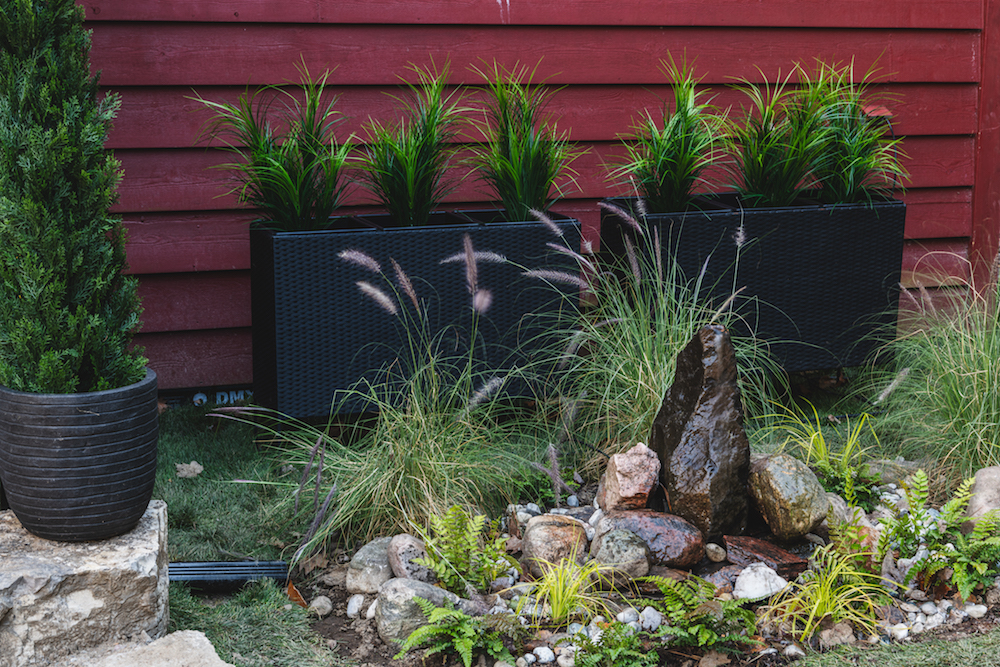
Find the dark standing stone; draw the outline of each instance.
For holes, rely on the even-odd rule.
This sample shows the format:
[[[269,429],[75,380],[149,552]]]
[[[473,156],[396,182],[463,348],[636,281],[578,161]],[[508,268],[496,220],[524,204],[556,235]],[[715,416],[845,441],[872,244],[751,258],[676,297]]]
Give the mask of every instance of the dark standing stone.
[[[706,540],[715,541],[724,534],[740,534],[747,522],[750,448],[743,426],[743,411],[737,381],[737,370],[734,351],[727,331],[721,325],[704,326],[677,357],[674,381],[653,423],[649,446],[659,456],[661,463],[660,478],[667,497],[667,511],[686,519],[702,530]]]

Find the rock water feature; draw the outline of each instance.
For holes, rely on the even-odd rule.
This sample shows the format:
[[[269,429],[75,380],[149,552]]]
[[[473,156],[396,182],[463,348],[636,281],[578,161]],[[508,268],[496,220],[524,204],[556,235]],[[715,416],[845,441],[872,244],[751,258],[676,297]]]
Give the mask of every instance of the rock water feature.
[[[828,510],[841,521],[850,518],[852,511],[841,497],[825,492],[813,472],[798,460],[786,455],[750,455],[743,419],[733,351],[726,331],[719,326],[703,328],[678,357],[675,379],[656,418],[647,446],[641,443],[610,458],[593,506],[542,511],[536,506],[510,506],[506,514],[509,528],[508,552],[520,552],[523,569],[536,577],[542,574],[541,561],[555,562],[573,556],[579,563],[589,556],[612,568],[614,585],[649,574],[681,580],[691,572],[718,586],[717,595],[754,601],[771,596],[807,570],[808,560],[783,548],[787,542],[820,543]],[[518,588],[516,569],[494,581],[494,594],[465,600],[427,584],[407,560],[424,550],[420,541],[408,536],[375,542],[358,552],[347,571],[356,580],[375,580],[384,576],[384,562],[391,562],[395,578],[356,596],[355,614],[374,618],[377,633],[388,644],[402,640],[426,619],[411,598],[421,596],[443,605],[445,598],[468,613],[510,613]],[[899,639],[917,631],[984,615],[986,605],[928,601],[913,587],[882,623],[883,634]],[[604,627],[596,621],[587,626],[572,624],[565,633],[535,638],[529,653],[517,659],[517,667],[538,663],[573,667],[575,650],[571,637],[579,631],[595,639]],[[1000,468],[980,471],[972,505],[977,514],[1000,505]],[[664,620],[654,608],[634,609],[626,605],[614,610],[616,619],[637,629],[654,631]],[[816,635],[823,647],[860,640],[848,624],[837,624]],[[759,512],[771,534],[769,540],[743,534],[751,512]],[[910,463],[883,462],[887,474],[911,474]],[[892,505],[903,501],[892,483],[884,487],[883,504]],[[1000,585],[982,592],[988,605],[1000,604]],[[862,516],[855,518],[862,530],[876,531],[877,520]],[[802,652],[792,643],[781,651],[790,660]],[[658,485],[666,511],[651,508],[657,505]]]

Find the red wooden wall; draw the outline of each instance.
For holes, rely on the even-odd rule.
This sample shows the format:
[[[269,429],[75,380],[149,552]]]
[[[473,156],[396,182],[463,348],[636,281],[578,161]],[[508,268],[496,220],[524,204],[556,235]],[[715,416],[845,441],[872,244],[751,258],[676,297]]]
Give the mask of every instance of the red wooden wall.
[[[410,63],[451,62],[453,84],[477,83],[468,67],[485,61],[540,63],[537,76],[564,86],[551,109],[573,138],[592,149],[575,164],[580,188],[555,208],[581,218],[589,231],[597,225],[596,201],[617,191],[605,181],[605,163],[621,152],[615,142],[644,108],[657,109],[670,92],[657,64],[669,54],[696,60],[696,72],[718,93],[722,107],[741,100],[723,87],[737,78],[773,78],[797,62],[854,60],[859,72],[876,62],[896,100],[891,104],[896,132],[904,135],[909,168],[906,267],[911,284],[936,266],[961,279],[985,276],[996,251],[1000,186],[997,37],[1000,0],[754,0],[355,0],[82,0],[93,35],[92,64],[102,72],[102,85],[121,94],[124,101],[110,142],[125,170],[118,210],[128,225],[130,270],[139,275],[145,307],[143,332],[137,336],[165,388],[251,383],[248,222],[254,216],[224,194],[223,173],[208,168],[229,156],[196,141],[207,113],[189,98],[196,92],[209,99],[233,99],[248,85],[296,81],[300,56],[314,73],[336,67],[331,79],[341,97],[345,133],[358,132],[368,116],[390,120],[395,104],[389,96]],[[476,184],[467,181],[451,198],[455,204],[485,200]]]

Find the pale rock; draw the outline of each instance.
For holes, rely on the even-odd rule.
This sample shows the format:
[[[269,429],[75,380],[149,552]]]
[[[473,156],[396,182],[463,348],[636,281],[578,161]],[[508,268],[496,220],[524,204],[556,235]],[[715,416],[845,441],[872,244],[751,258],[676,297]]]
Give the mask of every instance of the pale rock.
[[[756,600],[769,597],[782,590],[788,585],[788,581],[781,577],[772,569],[761,563],[753,563],[744,569],[742,573],[737,577],[732,594],[735,599],[743,599]]]
[[[517,658],[515,662],[515,667],[527,667],[528,663],[524,656]],[[533,654],[532,657],[534,658]]]
[[[537,656],[533,653],[528,653],[523,656],[524,662],[529,665],[535,664],[538,660]]]
[[[811,469],[798,459],[786,454],[776,454],[755,458],[750,469],[750,490],[756,504],[772,532],[779,540],[788,541],[798,539],[815,530],[826,516],[829,503],[826,492]]]
[[[566,499],[566,503],[568,507],[573,508],[579,507],[580,503],[578,497],[575,495],[571,495]]]
[[[657,483],[660,470],[660,462],[655,453],[643,443],[639,443],[625,452],[612,455],[607,465],[604,480],[602,508],[605,512],[619,510],[640,509],[645,508],[650,493]]]
[[[539,646],[534,649],[533,652],[536,657],[539,664],[548,664],[556,661],[556,657],[552,649],[547,646]]]
[[[850,624],[845,622],[835,624],[832,628],[822,630],[819,634],[819,640],[821,649],[825,650],[843,644],[852,644],[856,642],[856,637]]]
[[[600,521],[604,516],[604,511],[598,507],[591,515],[588,521],[590,525],[596,527]]]
[[[910,634],[919,634],[925,631],[926,627],[924,622],[921,620],[916,620],[910,627]]]
[[[967,604],[964,610],[969,617],[975,619],[979,619],[984,617],[988,611],[988,609],[985,605],[979,604]]]
[[[353,595],[348,599],[346,611],[348,618],[358,618],[360,615],[360,611],[364,603],[365,598],[363,594],[359,593]]]
[[[946,620],[945,613],[941,612],[937,612],[927,616],[925,623],[926,629],[931,630],[944,624]]]
[[[393,537],[380,537],[364,545],[355,553],[350,562],[346,580],[346,588],[349,593],[356,594],[374,594],[378,592],[381,585],[392,578],[392,569],[389,562],[388,547]]]
[[[321,618],[322,618],[333,612],[333,605],[330,599],[325,596],[318,596],[311,601],[307,609]]]
[[[175,463],[176,473],[177,478],[194,478],[201,474],[204,470],[204,467],[196,461],[192,461],[189,463]]]
[[[403,641],[417,628],[426,624],[426,617],[414,598],[419,597],[429,601],[436,606],[443,606],[446,599],[456,608],[469,615],[479,616],[488,612],[490,606],[482,602],[477,602],[463,599],[450,592],[427,583],[409,579],[395,578],[388,581],[379,589],[375,614],[375,621],[378,634],[386,644],[392,645],[399,641]]]
[[[974,482],[970,490],[971,496],[966,512],[967,516],[971,519],[963,528],[967,528],[970,533],[976,520],[994,510],[1000,510],[1000,466],[992,466],[980,469],[975,473]]]
[[[630,623],[639,620],[639,612],[631,607],[627,607],[616,615],[616,620],[621,623]]]
[[[427,566],[413,562],[417,559],[426,559],[428,555],[424,542],[418,538],[407,533],[401,533],[392,537],[387,547],[387,554],[389,565],[394,576],[404,578],[413,579],[429,583],[435,583],[436,578],[433,572]]]
[[[536,577],[541,577],[548,564],[555,564],[565,559],[573,558],[576,562],[581,564],[586,560],[588,541],[584,523],[571,517],[555,515],[542,515],[533,518],[528,522],[522,537],[522,565]]]
[[[575,667],[575,650],[565,650],[556,658],[556,663],[558,667]]]
[[[633,532],[625,530],[613,530],[604,535],[597,550],[593,555],[596,561],[612,568],[614,576],[632,579],[645,576],[649,573],[651,561],[651,552],[645,541]]]
[[[663,621],[663,614],[651,606],[646,606],[639,615],[638,620],[642,630],[649,632],[653,632],[659,628]]]
[[[150,643],[118,652],[88,664],[88,667],[136,667],[141,665],[148,667],[233,667],[230,663],[224,662],[218,655],[213,645],[201,631],[186,630],[172,633]]]
[[[153,499],[135,529],[124,535],[103,541],[74,543],[55,542],[35,537],[24,530],[12,511],[0,511],[0,661],[4,667],[19,667],[30,664],[60,663],[64,656],[143,635],[156,639],[163,637],[167,628],[168,606],[167,506],[163,501]]]
[[[721,562],[726,560],[727,556],[726,550],[718,544],[710,542],[705,545],[706,555],[711,562]]]
[[[806,654],[803,648],[797,644],[791,643],[786,647],[782,653],[784,657],[790,660],[793,660],[805,657]]]
[[[377,612],[378,600],[376,597],[368,607],[365,614],[365,618],[368,620],[374,619]]]
[[[892,638],[897,641],[901,641],[907,638],[910,633],[909,627],[904,623],[898,623],[887,627],[886,630]]]

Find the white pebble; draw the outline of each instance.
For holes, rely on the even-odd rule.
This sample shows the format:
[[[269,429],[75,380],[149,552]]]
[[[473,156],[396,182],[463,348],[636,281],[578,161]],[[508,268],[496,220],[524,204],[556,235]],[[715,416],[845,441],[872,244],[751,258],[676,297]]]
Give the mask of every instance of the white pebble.
[[[523,656],[523,662],[529,665],[534,664],[538,660],[537,656],[533,653],[528,653]]]
[[[575,495],[570,495],[566,500],[566,504],[570,507],[579,507],[579,498]]]
[[[989,609],[984,605],[978,604],[970,604],[965,606],[965,611],[970,618],[977,619],[983,618]]]
[[[616,615],[616,620],[622,623],[630,623],[639,619],[639,612],[631,607],[627,607]]]
[[[909,629],[906,624],[902,623],[893,625],[889,626],[886,629],[892,638],[898,641],[901,641],[909,636]]]
[[[570,511],[566,508],[552,508],[549,512],[549,514],[554,515],[567,515]]]
[[[920,611],[929,616],[933,614],[937,613],[938,609],[936,603],[929,601],[920,605]]]
[[[539,646],[534,649],[533,652],[536,657],[539,664],[547,664],[555,661],[556,657],[552,649],[546,646]]]
[[[805,651],[798,645],[793,643],[787,646],[782,653],[783,656],[789,659],[796,659],[804,657],[806,655]]]
[[[361,608],[364,602],[364,594],[356,594],[350,597],[347,604],[347,616],[350,618],[358,618],[360,613]]]
[[[928,630],[938,627],[944,624],[946,619],[945,614],[939,611],[939,612],[932,614],[927,616],[926,624],[925,625]]]
[[[377,610],[378,602],[377,597],[369,606],[364,617],[368,620],[374,619]]]
[[[536,514],[542,514],[540,507],[535,503],[528,503],[524,506],[528,512],[532,512]]]
[[[332,613],[333,609],[332,603],[328,597],[324,596],[319,596],[310,602],[308,609],[314,613],[319,617],[322,618]]]
[[[662,622],[663,616],[659,611],[647,605],[639,615],[639,622],[642,629],[648,632],[652,632],[659,628]]]
[[[575,667],[575,651],[571,650],[564,650],[557,658],[556,662],[559,667]]]
[[[589,524],[585,524],[585,530],[586,536],[588,541],[593,541],[596,535],[596,528],[595,528]]]
[[[601,519],[604,515],[604,511],[598,508],[589,518],[588,523],[592,526],[596,527]]]
[[[923,632],[927,629],[925,623],[918,621],[911,626],[910,631],[913,634],[918,634]]]

